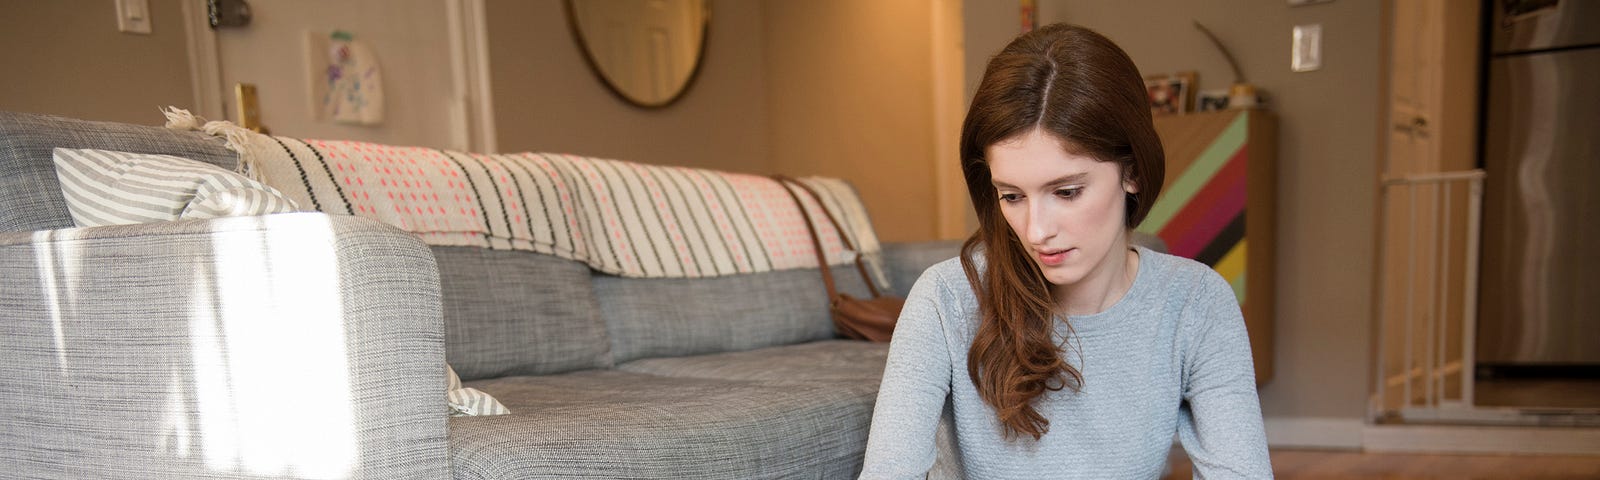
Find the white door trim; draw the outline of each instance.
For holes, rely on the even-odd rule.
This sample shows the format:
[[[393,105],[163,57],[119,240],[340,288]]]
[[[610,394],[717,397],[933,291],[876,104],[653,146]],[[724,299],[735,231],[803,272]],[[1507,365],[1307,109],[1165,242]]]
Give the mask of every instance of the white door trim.
[[[1373,425],[1365,427],[1362,433],[1364,451],[1372,452],[1504,454],[1509,455],[1600,455],[1600,428],[1562,427],[1453,426],[1409,425]]]
[[[1302,448],[1358,450],[1363,448],[1363,429],[1367,426],[1361,418],[1284,417],[1268,417],[1263,420],[1269,446],[1275,448]]]
[[[209,23],[206,0],[186,0],[181,3],[184,28],[186,33],[189,70],[193,94],[193,105],[189,106],[191,113],[213,120],[226,120],[226,94],[223,89],[220,63],[216,36]]]
[[[1441,425],[1372,425],[1359,418],[1283,417],[1266,417],[1264,421],[1268,443],[1271,448],[1360,450],[1366,452],[1523,455],[1600,455],[1600,428],[1586,427],[1544,427]]]
[[[497,151],[497,141],[492,100],[485,7],[485,0],[446,0],[452,63],[452,142],[457,148],[482,153],[493,153]]]

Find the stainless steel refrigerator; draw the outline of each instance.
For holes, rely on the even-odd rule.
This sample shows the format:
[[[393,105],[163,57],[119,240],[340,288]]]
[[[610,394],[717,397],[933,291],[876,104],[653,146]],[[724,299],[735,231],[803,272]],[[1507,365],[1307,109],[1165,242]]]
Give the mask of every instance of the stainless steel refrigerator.
[[[1477,362],[1492,371],[1554,369],[1590,376],[1600,369],[1600,0],[1496,0],[1485,4],[1490,8],[1483,146],[1485,180]]]

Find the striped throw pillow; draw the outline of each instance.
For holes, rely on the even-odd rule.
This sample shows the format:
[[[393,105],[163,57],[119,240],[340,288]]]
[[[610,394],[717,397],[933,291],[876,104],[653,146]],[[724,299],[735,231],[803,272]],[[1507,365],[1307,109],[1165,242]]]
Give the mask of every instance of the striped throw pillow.
[[[217,166],[169,155],[141,154],[105,150],[55,148],[53,152],[55,167],[69,211],[78,227],[131,224],[186,219],[204,219],[292,212],[300,209],[294,202],[273,188]]]
[[[509,410],[488,393],[472,388],[462,388],[459,377],[447,363],[447,400],[450,416],[485,416],[510,414]]]

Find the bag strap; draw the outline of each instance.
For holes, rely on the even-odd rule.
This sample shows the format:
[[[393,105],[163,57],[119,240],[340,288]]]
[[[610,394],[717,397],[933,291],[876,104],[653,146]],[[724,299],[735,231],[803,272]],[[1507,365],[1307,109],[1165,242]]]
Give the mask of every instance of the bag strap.
[[[830,267],[826,260],[823,247],[810,215],[800,199],[786,184],[794,184],[816,201],[825,216],[834,227],[844,247],[855,253],[854,262],[857,270],[862,277],[873,298],[878,298],[882,295],[867,272],[862,260],[862,253],[853,246],[841,225],[824,204],[819,194],[809,186],[795,179],[781,175],[773,175],[772,178],[777,181],[791,197],[800,211],[808,229],[830,299],[838,295],[833,280]]]

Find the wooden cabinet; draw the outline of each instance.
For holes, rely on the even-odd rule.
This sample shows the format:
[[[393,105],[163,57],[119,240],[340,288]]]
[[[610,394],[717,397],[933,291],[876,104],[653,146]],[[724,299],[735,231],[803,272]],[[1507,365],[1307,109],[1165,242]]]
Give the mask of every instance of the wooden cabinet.
[[[1272,379],[1276,208],[1276,121],[1269,111],[1257,110],[1228,110],[1193,114],[1155,117],[1154,124],[1163,144],[1167,168],[1162,192],[1138,230],[1162,237],[1172,254],[1195,259],[1212,267],[1231,284],[1241,304],[1249,334],[1258,386]]]

